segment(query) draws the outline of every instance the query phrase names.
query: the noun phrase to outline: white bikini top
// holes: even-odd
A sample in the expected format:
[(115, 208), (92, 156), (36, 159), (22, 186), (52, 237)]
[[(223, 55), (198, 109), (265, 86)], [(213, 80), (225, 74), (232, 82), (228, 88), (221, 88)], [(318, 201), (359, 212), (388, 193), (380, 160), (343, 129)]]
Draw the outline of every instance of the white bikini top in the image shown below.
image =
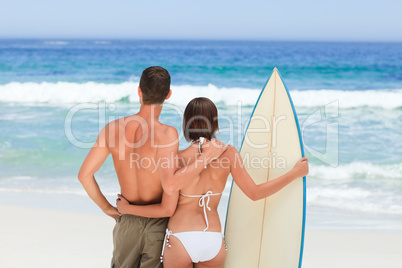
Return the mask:
[(198, 151), (199, 149), (199, 154), (203, 153), (202, 152), (201, 150), (202, 146), (203, 142), (204, 144), (205, 137), (199, 137), (200, 138), (196, 140), (192, 140), (191, 142), (191, 145), (197, 142), (198, 140), (199, 142), (199, 146)]
[[(191, 141), (191, 145), (197, 142), (198, 140), (199, 142), (199, 144), (198, 149), (200, 155), (202, 152), (202, 145), (206, 139), (207, 138), (201, 137), (198, 138), (200, 139), (194, 140)], [(208, 166), (203, 167), (206, 169), (207, 167)]]
[(209, 224), (206, 210), (207, 208), (210, 212), (211, 210), (209, 206), (210, 196), (215, 196), (223, 194), (221, 193), (213, 193), (212, 191), (208, 191), (206, 194), (202, 195), (187, 195), (180, 192), (179, 194), (185, 197), (196, 198), (200, 198), (199, 201), (199, 206), (202, 207), (203, 207), (204, 215), (206, 223), (206, 228), (202, 231), (206, 232), (209, 227)]

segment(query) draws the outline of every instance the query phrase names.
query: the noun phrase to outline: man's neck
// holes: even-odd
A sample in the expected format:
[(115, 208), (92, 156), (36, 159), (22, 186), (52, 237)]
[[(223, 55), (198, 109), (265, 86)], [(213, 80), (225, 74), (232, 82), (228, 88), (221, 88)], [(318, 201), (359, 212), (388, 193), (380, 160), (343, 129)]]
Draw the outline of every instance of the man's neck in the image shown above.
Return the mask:
[(138, 113), (140, 116), (147, 120), (151, 119), (156, 120), (158, 121), (163, 107), (163, 105), (146, 105), (142, 104)]

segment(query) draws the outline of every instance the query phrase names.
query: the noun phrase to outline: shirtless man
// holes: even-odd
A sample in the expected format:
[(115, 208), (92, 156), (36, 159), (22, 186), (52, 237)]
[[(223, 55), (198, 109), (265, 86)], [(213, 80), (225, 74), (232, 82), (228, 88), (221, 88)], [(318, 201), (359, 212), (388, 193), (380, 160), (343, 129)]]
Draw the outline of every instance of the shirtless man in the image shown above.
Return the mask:
[[(160, 123), (159, 118), (165, 100), (171, 96), (169, 72), (161, 67), (149, 67), (143, 71), (138, 89), (141, 106), (140, 111), (136, 114), (112, 121), (101, 130), (95, 143), (83, 163), (78, 175), (79, 180), (90, 197), (106, 214), (117, 221), (113, 233), (114, 248), (112, 262), (112, 267), (135, 267), (150, 268), (161, 267), (160, 258), (161, 249), (168, 218), (175, 213), (173, 209), (160, 210), (150, 218), (131, 215), (121, 215), (115, 207), (110, 204), (100, 190), (94, 175), (111, 153), (123, 197), (127, 199), (131, 204), (170, 207), (169, 202), (177, 202), (178, 190), (184, 187), (203, 170), (205, 166), (224, 152), (226, 148), (222, 143), (216, 140), (207, 143), (202, 153), (188, 166), (177, 170), (177, 159), (179, 143), (177, 130), (173, 127)], [(138, 206), (138, 210), (151, 208), (148, 206), (144, 207)]]

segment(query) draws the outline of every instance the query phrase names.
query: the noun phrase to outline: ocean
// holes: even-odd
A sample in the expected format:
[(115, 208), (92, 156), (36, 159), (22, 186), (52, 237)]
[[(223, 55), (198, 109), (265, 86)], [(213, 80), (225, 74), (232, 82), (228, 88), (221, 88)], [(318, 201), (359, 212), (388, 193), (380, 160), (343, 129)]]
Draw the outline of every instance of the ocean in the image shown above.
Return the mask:
[[(218, 138), (239, 148), (245, 128), (260, 91), (274, 68), (278, 68), (291, 94), (299, 117), (306, 153), (310, 161), (310, 173), (307, 179), (307, 208), (308, 224), (317, 228), (345, 228), (386, 230), (391, 229), (402, 230), (402, 43), (285, 42), (257, 41), (206, 41), (86, 40), (0, 40), (0, 194), (18, 193), (67, 196), (86, 196), (77, 179), (77, 174), (81, 164), (101, 128), (110, 121), (137, 112), (139, 108), (137, 89), (142, 70), (153, 65), (164, 66), (171, 74), (173, 95), (164, 108), (160, 121), (175, 126), (181, 134), (181, 117), (185, 106), (193, 97), (204, 96), (211, 98), (218, 106), (220, 118), (220, 130)], [(112, 200), (119, 189), (110, 158), (97, 174), (101, 188)], [(182, 139), (181, 149), (189, 145)], [(224, 192), (227, 200), (230, 184)]]

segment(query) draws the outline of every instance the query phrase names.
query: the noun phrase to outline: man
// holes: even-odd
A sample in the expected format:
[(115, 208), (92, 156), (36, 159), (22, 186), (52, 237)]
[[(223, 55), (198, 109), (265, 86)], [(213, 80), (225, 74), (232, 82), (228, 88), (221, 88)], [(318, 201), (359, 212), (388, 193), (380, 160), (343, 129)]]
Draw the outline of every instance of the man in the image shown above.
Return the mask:
[(82, 165), (78, 176), (79, 180), (90, 197), (105, 213), (117, 221), (113, 233), (114, 250), (113, 252), (112, 267), (137, 267), (148, 268), (161, 267), (159, 259), (168, 218), (175, 212), (171, 209), (166, 210), (157, 215), (148, 215), (152, 218), (129, 215), (120, 215), (116, 208), (109, 203), (102, 193), (95, 179), (94, 174), (102, 165), (109, 154), (111, 154), (123, 197), (133, 204), (142, 205), (164, 205), (177, 201), (176, 192), (199, 174), (208, 163), (222, 154), (226, 148), (221, 142), (214, 140), (208, 143), (203, 149), (203, 153), (198, 156), (192, 164), (179, 170), (176, 168), (179, 142), (177, 130), (173, 127), (160, 123), (159, 118), (165, 100), (171, 96), (169, 73), (163, 67), (149, 67), (143, 71), (138, 90), (141, 106), (140, 110), (137, 114), (125, 117), (111, 122), (102, 129), (94, 145), (88, 154)]

